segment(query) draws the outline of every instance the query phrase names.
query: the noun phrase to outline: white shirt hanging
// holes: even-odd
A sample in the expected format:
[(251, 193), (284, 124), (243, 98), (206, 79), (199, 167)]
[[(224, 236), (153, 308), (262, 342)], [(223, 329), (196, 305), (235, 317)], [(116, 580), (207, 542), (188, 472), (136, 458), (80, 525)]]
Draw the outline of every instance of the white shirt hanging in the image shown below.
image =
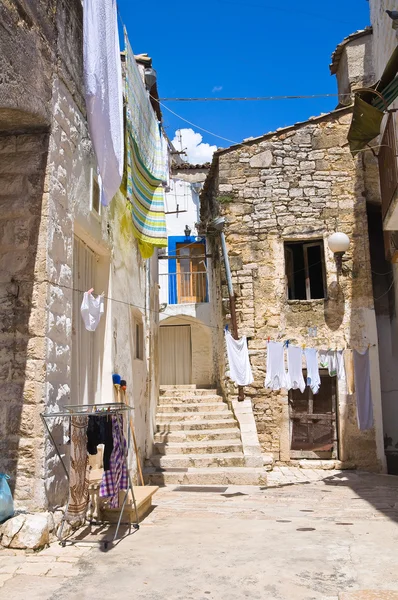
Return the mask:
[(284, 348), (282, 343), (269, 341), (267, 347), (267, 370), (264, 387), (276, 391), (282, 388), (287, 388), (287, 377), (284, 362)]
[(246, 337), (244, 336), (238, 340), (234, 339), (229, 331), (225, 330), (225, 335), (230, 373), (230, 378), (239, 386), (245, 386), (249, 385), (254, 381), (250, 364)]
[(85, 326), (86, 330), (93, 332), (95, 331), (100, 321), (101, 317), (104, 312), (104, 299), (102, 295), (98, 296), (94, 298), (91, 292), (85, 292), (83, 298), (81, 306), (81, 313)]
[(302, 348), (290, 345), (289, 344), (287, 351), (288, 367), (287, 382), (288, 386), (287, 390), (294, 389), (299, 389), (303, 393), (305, 389), (305, 382), (303, 377), (302, 366)]

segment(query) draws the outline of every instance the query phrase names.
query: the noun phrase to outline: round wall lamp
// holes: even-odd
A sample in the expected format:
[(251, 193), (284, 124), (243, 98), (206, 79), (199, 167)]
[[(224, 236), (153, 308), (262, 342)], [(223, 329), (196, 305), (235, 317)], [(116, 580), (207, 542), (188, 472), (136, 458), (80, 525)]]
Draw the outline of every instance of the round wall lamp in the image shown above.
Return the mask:
[(334, 232), (328, 239), (328, 245), (331, 251), (333, 252), (335, 259), (338, 274), (342, 272), (342, 260), (345, 253), (348, 249), (350, 244), (350, 239), (345, 233), (341, 232)]

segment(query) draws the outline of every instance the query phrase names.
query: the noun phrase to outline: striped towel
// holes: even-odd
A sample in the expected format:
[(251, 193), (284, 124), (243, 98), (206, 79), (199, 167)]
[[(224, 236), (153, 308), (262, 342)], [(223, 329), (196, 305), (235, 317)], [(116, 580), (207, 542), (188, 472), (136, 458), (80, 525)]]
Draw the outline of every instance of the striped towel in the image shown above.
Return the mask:
[(126, 161), (127, 173), (127, 197), (130, 203), (134, 235), (138, 241), (139, 248), (143, 258), (148, 258), (153, 255), (154, 247), (167, 247), (167, 234), (164, 203), (164, 189), (161, 182), (153, 178), (145, 168), (140, 157), (137, 146), (127, 125), (127, 141), (126, 145), (127, 153)]
[(164, 188), (162, 184), (167, 178), (164, 148), (158, 123), (146, 92), (125, 31), (126, 55), (126, 97), (127, 103), (125, 125), (126, 129), (125, 152), (125, 175), (122, 188), (129, 202), (132, 216), (133, 232), (143, 258), (151, 257), (155, 247), (167, 247), (167, 234), (164, 201)]
[(126, 58), (125, 78), (126, 114), (131, 133), (138, 147), (142, 161), (149, 173), (156, 179), (163, 181), (167, 180), (166, 167), (163, 152), (160, 127), (150, 101), (148, 93), (146, 90), (128, 38), (126, 29), (124, 29)]

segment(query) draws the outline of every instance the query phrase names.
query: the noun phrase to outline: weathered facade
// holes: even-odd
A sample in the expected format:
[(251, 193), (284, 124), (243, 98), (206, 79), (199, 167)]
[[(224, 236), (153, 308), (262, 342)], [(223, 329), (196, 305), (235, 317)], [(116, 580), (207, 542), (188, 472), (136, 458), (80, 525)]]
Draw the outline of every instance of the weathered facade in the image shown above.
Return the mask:
[[(111, 374), (118, 373), (127, 381), (127, 399), (133, 408), (141, 461), (151, 451), (158, 380), (156, 351), (158, 316), (157, 260), (143, 261), (133, 237), (130, 217), (123, 196), (117, 195), (108, 207), (100, 207), (95, 184), (95, 159), (88, 134), (83, 93), (82, 54), (82, 5), (80, 1), (43, 0), (33, 3), (20, 0), (1, 3), (0, 12), (3, 33), (0, 42), (3, 80), (0, 89), (0, 190), (1, 214), (0, 243), (1, 344), (0, 365), (0, 471), (10, 473), (16, 505), (32, 511), (55, 508), (66, 501), (66, 482), (57, 457), (46, 439), (40, 417), (43, 411), (60, 409), (66, 404), (111, 402), (115, 398)], [(95, 334), (84, 331), (80, 314), (83, 292), (90, 287), (97, 293), (105, 292), (105, 313)], [(59, 422), (53, 431), (62, 453), (68, 454), (67, 435)]]
[[(345, 381), (336, 381), (333, 395), (336, 414), (336, 447), (330, 455), (319, 452), (300, 453), (302, 458), (330, 458), (316, 464), (330, 468), (333, 464), (377, 470), (384, 470), (384, 460), (378, 346), (369, 251), (364, 164), (361, 159), (353, 160), (346, 145), (347, 132), (351, 119), (351, 109), (342, 109), (217, 152), (202, 197), (202, 226), (210, 231), (212, 219), (218, 215), (226, 217), (225, 232), (236, 298), (239, 333), (247, 335), (254, 380), (253, 385), (245, 389), (246, 397), (250, 399), (263, 452), (272, 455), (277, 462), (288, 463), (300, 458), (292, 443), (292, 420), (288, 410), (294, 399), (285, 391), (273, 392), (264, 388), (267, 339), (287, 341), (298, 346), (332, 349), (356, 348), (363, 351), (370, 345), (371, 376), (375, 427), (369, 431), (359, 431), (356, 418), (356, 397), (347, 393)], [(288, 253), (300, 244), (309, 245), (316, 243), (324, 271), (316, 276), (324, 282), (325, 290), (305, 299), (291, 299), (289, 284)], [(344, 231), (351, 239), (350, 249), (346, 255), (342, 274), (338, 275), (333, 255), (328, 248), (327, 239), (334, 231)], [(228, 314), (227, 294), (225, 286), (222, 291), (223, 312)], [(228, 384), (226, 392), (233, 399), (237, 390)], [(225, 368), (221, 363), (220, 384), (224, 382)], [(217, 254), (220, 246), (215, 236), (214, 249)]]

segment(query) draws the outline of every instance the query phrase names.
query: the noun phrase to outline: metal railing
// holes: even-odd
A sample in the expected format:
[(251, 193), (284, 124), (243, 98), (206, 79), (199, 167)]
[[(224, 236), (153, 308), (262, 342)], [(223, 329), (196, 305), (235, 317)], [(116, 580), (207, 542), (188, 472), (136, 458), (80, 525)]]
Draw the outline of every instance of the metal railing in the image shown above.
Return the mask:
[(384, 220), (398, 188), (398, 171), (396, 154), (397, 150), (394, 117), (391, 113), (387, 120), (378, 156), (382, 207), (382, 214)]
[(207, 271), (201, 271), (199, 272), (184, 272), (163, 274), (159, 274), (160, 298), (160, 303), (175, 304), (202, 303), (208, 302), (208, 294)]

